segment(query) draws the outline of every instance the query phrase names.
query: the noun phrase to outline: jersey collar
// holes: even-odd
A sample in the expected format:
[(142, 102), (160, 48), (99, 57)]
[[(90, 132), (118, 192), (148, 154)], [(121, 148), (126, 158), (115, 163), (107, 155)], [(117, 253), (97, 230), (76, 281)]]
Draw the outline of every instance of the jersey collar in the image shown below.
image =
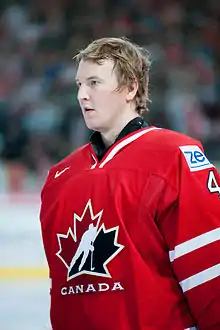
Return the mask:
[(111, 146), (106, 153), (103, 158), (99, 161), (93, 151), (90, 144), (91, 151), (91, 155), (93, 159), (94, 162), (90, 169), (102, 168), (108, 163), (123, 149), (128, 145), (132, 143), (136, 140), (140, 138), (142, 136), (152, 131), (160, 129), (161, 128), (153, 127), (146, 127), (141, 129), (127, 135)]
[(94, 152), (98, 160), (101, 161), (106, 154), (113, 145), (123, 138), (132, 133), (142, 128), (149, 127), (148, 123), (141, 117), (139, 116), (133, 119), (125, 126), (117, 137), (112, 145), (106, 148), (104, 144), (100, 133), (96, 131), (94, 132), (93, 133), (90, 139), (91, 144)]

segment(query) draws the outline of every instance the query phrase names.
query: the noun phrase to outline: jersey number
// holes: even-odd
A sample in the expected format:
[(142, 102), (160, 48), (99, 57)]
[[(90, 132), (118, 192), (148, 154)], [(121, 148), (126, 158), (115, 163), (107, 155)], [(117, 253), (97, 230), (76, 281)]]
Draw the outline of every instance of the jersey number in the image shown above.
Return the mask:
[(209, 172), (208, 183), (208, 189), (210, 192), (211, 193), (218, 193), (218, 194), (220, 198), (220, 187), (217, 182), (214, 172), (215, 171), (211, 171)]

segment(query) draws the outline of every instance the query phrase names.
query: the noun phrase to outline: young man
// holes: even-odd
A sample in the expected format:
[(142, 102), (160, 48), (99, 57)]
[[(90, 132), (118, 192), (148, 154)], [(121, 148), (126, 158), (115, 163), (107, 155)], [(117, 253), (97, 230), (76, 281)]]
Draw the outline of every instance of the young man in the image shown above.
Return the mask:
[(215, 168), (204, 154), (201, 144), (192, 138), (167, 130), (148, 126), (141, 116), (143, 110), (147, 108), (149, 59), (142, 49), (126, 40), (118, 38), (103, 38), (93, 42), (76, 56), (78, 63), (76, 82), (78, 86), (78, 100), (87, 126), (94, 131), (90, 142), (51, 168), (42, 193), (41, 221), (43, 241), (48, 262), (51, 281), (51, 321), (53, 330), (184, 330), (188, 329), (213, 330), (220, 330), (220, 178)]

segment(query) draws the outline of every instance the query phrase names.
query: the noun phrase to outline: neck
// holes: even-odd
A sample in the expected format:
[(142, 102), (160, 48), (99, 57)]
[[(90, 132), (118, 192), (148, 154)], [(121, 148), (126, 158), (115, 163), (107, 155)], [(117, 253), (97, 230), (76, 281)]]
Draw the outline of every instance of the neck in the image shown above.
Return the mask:
[(111, 129), (109, 129), (103, 132), (100, 132), (102, 137), (103, 142), (105, 146), (105, 147), (109, 147), (110, 145), (114, 143), (115, 140), (120, 133), (123, 129), (130, 121), (138, 116), (137, 112), (134, 112), (122, 119), (121, 117), (120, 122)]

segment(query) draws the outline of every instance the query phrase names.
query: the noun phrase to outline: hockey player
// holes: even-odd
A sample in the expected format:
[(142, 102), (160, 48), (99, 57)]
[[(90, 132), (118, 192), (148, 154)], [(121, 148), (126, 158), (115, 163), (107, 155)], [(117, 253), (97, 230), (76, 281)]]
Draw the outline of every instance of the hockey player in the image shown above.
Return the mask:
[(51, 281), (51, 321), (53, 330), (219, 330), (220, 323), (220, 177), (215, 167), (206, 157), (202, 146), (199, 142), (185, 135), (148, 125), (141, 115), (147, 108), (148, 97), (149, 57), (140, 47), (122, 38), (102, 38), (91, 43), (76, 56), (78, 67), (76, 77), (78, 88), (78, 99), (86, 125), (94, 132), (89, 143), (74, 152), (51, 168), (42, 192), (42, 203), (40, 217), (44, 247), (48, 262)]

